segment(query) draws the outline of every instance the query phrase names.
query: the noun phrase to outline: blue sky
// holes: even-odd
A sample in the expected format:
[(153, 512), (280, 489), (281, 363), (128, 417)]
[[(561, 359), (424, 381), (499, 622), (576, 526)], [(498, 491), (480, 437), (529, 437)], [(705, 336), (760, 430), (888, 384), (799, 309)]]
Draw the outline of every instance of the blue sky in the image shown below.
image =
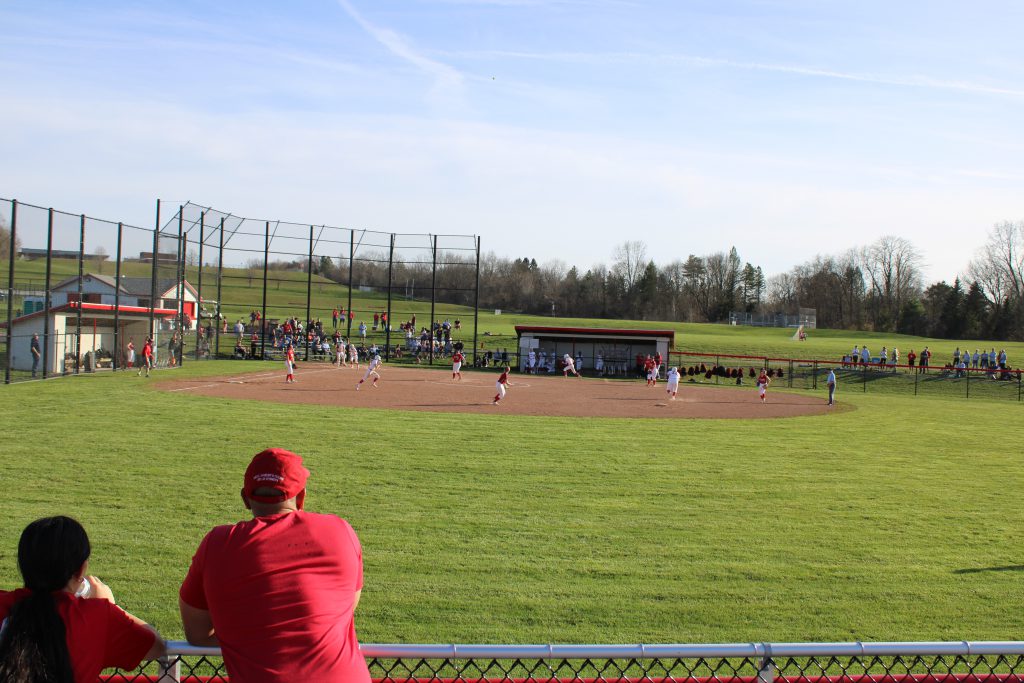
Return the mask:
[(326, 0), (319, 2), (6, 2), (0, 5), (0, 75), (5, 93), (0, 111), (0, 196), (142, 225), (151, 225), (154, 199), (194, 201), (241, 215), (408, 233), (480, 234), (485, 251), (586, 267), (611, 261), (616, 244), (640, 238), (658, 264), (737, 246), (740, 256), (774, 275), (818, 254), (837, 253), (889, 234), (907, 237), (922, 249), (927, 279), (951, 279), (964, 270), (996, 221), (1024, 219), (1024, 4), (1016, 2), (922, 2), (538, 0)]

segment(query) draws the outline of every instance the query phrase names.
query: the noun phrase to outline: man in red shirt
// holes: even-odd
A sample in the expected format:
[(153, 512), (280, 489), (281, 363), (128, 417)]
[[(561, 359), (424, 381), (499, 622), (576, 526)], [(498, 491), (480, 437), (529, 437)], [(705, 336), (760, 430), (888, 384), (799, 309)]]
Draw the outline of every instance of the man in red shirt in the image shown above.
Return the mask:
[(215, 528), (202, 540), (179, 592), (179, 605), (186, 638), (194, 645), (220, 647), (232, 683), (269, 683), (283, 681), (338, 681), (370, 683), (370, 676), (358, 645), (353, 616), (363, 585), (361, 546), (350, 524), (336, 516), (303, 511), (308, 473), (300, 456), (282, 449), (269, 449), (255, 455), (246, 471), (241, 498), (254, 519)]
[(141, 376), (143, 369), (145, 369), (146, 376), (150, 377), (150, 371), (153, 365), (153, 341), (151, 337), (147, 337), (142, 351), (143, 359), (143, 363), (138, 373)]

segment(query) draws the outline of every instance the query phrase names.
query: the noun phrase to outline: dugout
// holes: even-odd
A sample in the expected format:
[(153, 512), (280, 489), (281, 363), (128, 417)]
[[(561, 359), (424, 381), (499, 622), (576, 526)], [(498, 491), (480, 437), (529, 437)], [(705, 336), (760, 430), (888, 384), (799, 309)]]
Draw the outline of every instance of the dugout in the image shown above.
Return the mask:
[(528, 367), (531, 350), (539, 367), (543, 359), (547, 372), (560, 372), (562, 367), (562, 357), (567, 353), (582, 360), (582, 370), (590, 374), (599, 374), (615, 376), (629, 376), (635, 374), (637, 356), (660, 355), (667, 360), (669, 351), (674, 348), (675, 333), (671, 330), (554, 327), (517, 325), (515, 329), (518, 338), (519, 358), (519, 371), (525, 371)]

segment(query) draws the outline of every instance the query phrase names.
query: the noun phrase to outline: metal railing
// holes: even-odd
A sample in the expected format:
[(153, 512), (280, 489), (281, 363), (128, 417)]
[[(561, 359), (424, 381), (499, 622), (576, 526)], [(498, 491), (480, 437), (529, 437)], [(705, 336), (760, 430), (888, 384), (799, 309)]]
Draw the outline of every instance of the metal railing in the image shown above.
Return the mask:
[[(1024, 680), (1024, 642), (1016, 641), (792, 643), (553, 645), (363, 644), (361, 648), (374, 681), (390, 683), (463, 681), (469, 683), (653, 682), (718, 683), (1018, 683)], [(107, 681), (179, 683), (203, 681), (228, 682), (219, 649), (194, 647), (179, 641), (170, 641), (166, 660), (145, 663), (137, 672), (119, 672), (103, 677)]]

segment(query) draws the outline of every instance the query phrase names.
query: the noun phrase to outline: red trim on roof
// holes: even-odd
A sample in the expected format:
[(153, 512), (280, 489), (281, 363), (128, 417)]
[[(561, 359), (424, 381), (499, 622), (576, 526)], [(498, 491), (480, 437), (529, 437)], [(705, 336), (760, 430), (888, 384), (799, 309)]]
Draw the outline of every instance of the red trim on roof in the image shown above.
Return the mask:
[(614, 328), (583, 328), (516, 325), (515, 329), (518, 336), (525, 332), (572, 334), (584, 336), (628, 336), (651, 337), (668, 337), (674, 340), (675, 332), (671, 330), (628, 329)]
[[(144, 313), (148, 315), (150, 311), (149, 307), (125, 306), (116, 307), (110, 304), (87, 303), (81, 303), (81, 311), (86, 312), (114, 312), (115, 308), (119, 308), (119, 313)], [(50, 308), (50, 313), (74, 310), (79, 306), (79, 302), (70, 302), (59, 306)], [(165, 317), (176, 316), (178, 312), (174, 309), (154, 308), (153, 312), (155, 316)], [(43, 309), (29, 314), (20, 316), (10, 322), (14, 323), (19, 322), (43, 315), (47, 312)], [(0, 327), (5, 326), (4, 322)]]

